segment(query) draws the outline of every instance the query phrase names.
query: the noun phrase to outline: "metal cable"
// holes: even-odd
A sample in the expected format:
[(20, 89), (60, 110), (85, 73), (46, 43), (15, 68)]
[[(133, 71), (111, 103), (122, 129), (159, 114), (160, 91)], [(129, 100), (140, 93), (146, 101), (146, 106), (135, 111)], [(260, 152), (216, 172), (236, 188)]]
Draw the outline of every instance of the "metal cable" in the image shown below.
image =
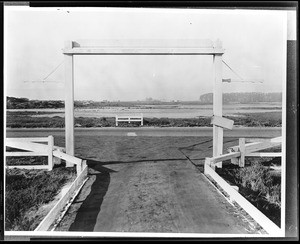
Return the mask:
[(65, 62), (63, 60), (59, 65), (52, 70), (43, 80), (44, 81), (52, 74)]
[(242, 80), (245, 80), (233, 70), (224, 60), (221, 61), (234, 73)]

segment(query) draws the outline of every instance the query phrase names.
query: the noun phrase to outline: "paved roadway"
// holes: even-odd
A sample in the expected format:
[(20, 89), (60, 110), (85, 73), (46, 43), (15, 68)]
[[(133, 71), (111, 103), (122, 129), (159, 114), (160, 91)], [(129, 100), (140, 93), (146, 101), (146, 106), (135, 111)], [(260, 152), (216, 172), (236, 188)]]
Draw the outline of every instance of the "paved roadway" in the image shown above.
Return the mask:
[[(145, 136), (212, 136), (212, 127), (130, 127), (117, 127), (119, 128), (113, 127), (110, 128), (107, 127), (103, 128), (75, 128), (75, 135), (94, 136), (108, 135), (115, 136), (126, 136), (130, 135)], [(224, 129), (224, 137), (250, 137), (265, 138), (276, 137), (281, 136), (281, 127), (236, 127), (232, 130)], [(65, 132), (64, 128), (24, 128), (16, 129), (6, 129), (6, 137), (25, 137), (46, 136), (50, 135), (57, 136), (63, 136)]]

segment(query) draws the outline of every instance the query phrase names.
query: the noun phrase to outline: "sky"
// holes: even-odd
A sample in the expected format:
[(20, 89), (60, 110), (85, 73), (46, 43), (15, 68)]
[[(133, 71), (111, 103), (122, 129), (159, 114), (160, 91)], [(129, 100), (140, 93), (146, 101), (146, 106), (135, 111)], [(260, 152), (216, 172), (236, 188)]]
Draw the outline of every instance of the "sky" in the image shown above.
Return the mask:
[[(246, 83), (239, 82), (222, 84), (223, 93), (234, 92), (281, 92), (285, 80), (286, 12), (275, 10), (218, 10), (180, 9), (82, 8), (39, 8), (4, 6), (4, 47), (5, 52), (4, 71), (4, 89), (7, 96), (21, 97), (44, 100), (65, 100), (63, 55), (62, 50), (66, 40), (92, 39), (209, 39), (213, 41), (220, 39), (225, 50), (223, 59), (242, 79), (263, 79), (263, 83)], [(213, 60), (211, 56), (167, 55), (138, 55), (134, 56), (126, 55), (118, 56), (108, 55), (104, 56), (74, 56), (74, 100), (95, 100), (124, 101), (143, 100), (150, 97), (154, 99), (169, 100), (198, 100), (201, 94), (213, 92)], [(223, 78), (239, 79), (237, 75), (223, 65)], [(61, 65), (44, 82), (40, 82), (52, 72), (60, 63)]]

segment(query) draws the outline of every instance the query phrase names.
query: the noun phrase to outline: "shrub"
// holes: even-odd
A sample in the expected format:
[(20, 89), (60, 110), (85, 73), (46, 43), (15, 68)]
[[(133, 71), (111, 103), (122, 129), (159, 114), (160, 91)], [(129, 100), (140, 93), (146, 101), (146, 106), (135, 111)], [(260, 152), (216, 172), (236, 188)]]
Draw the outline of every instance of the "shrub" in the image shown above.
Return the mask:
[(237, 180), (241, 183), (242, 186), (245, 187), (249, 188), (254, 191), (258, 191), (261, 193), (266, 194), (268, 190), (272, 183), (272, 177), (269, 172), (270, 171), (259, 162), (255, 161), (251, 166), (242, 168), (235, 170)]
[[(63, 128), (65, 122), (63, 117), (55, 116), (51, 118), (47, 117), (30, 117), (35, 113), (31, 112), (17, 113), (7, 113), (7, 127), (16, 128), (24, 127), (31, 128), (41, 127), (56, 128)], [(256, 113), (240, 114), (240, 117), (224, 116), (229, 119), (234, 120), (234, 124), (237, 125), (257, 127), (257, 126), (274, 127), (281, 127), (281, 112), (268, 112), (266, 113)], [(201, 117), (197, 118), (185, 118), (187, 119), (179, 118), (144, 118), (144, 126), (169, 126), (180, 127), (207, 126), (211, 127), (211, 118), (205, 117)], [(75, 124), (79, 124), (83, 127), (111, 127), (115, 126), (115, 118), (111, 117), (107, 118), (103, 117), (99, 118), (92, 117), (75, 117)], [(139, 123), (119, 123), (119, 126), (126, 127), (139, 126)]]
[(160, 122), (160, 125), (165, 126), (165, 125), (169, 125), (170, 123), (169, 119), (167, 118), (161, 118), (159, 122)]

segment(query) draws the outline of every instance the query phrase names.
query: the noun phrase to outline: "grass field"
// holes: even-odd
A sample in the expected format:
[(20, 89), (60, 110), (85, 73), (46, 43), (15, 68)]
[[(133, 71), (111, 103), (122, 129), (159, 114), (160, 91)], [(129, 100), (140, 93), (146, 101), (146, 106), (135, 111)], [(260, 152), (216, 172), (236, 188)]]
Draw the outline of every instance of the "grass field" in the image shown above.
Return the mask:
[[(32, 117), (37, 113), (33, 112), (15, 112), (7, 111), (6, 127), (11, 128), (65, 128), (65, 121), (64, 117), (56, 116), (50, 118), (46, 116), (42, 117)], [(227, 118), (233, 120), (236, 126), (253, 127), (281, 127), (282, 125), (281, 112), (268, 112), (264, 113), (257, 113), (237, 114), (237, 116), (224, 116)], [(144, 118), (144, 126), (177, 127), (210, 127), (211, 117), (200, 117), (198, 118)], [(111, 117), (106, 118), (106, 117), (99, 118), (93, 117), (75, 117), (75, 127), (115, 127), (115, 118)], [(118, 127), (135, 127), (140, 126), (140, 122), (132, 123), (120, 122)], [(46, 112), (37, 112), (43, 114)]]

